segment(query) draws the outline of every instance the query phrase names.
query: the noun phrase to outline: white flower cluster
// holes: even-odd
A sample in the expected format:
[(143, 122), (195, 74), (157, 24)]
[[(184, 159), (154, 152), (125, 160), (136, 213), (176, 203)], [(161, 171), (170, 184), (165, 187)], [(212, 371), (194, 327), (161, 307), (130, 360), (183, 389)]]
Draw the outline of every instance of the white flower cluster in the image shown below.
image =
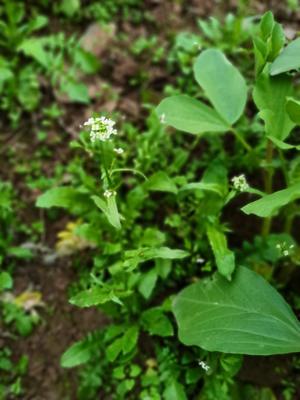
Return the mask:
[(199, 361), (199, 366), (207, 372), (209, 371), (210, 367), (210, 366), (203, 361)]
[(276, 244), (276, 248), (281, 252), (284, 257), (286, 257), (290, 255), (294, 246), (293, 244), (289, 245), (285, 242), (280, 243)]
[(103, 197), (109, 198), (113, 196), (116, 196), (116, 192), (112, 190), (105, 190), (103, 194), (105, 196)]
[(234, 189), (238, 191), (243, 192), (249, 189), (249, 185), (244, 174), (242, 174), (238, 176), (234, 176), (231, 180), (233, 184)]
[(117, 131), (114, 127), (116, 122), (112, 120), (103, 116), (102, 117), (93, 118), (93, 117), (89, 118), (84, 124), (84, 126), (90, 127), (90, 136), (91, 142), (94, 142), (98, 140), (103, 142), (109, 140), (112, 135), (116, 135)]

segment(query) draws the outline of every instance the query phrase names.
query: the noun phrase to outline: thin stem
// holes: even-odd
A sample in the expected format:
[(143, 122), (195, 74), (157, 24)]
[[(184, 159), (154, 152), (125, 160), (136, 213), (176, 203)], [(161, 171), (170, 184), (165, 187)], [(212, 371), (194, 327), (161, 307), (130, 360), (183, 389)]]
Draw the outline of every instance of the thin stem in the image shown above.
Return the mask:
[[(274, 150), (273, 143), (268, 139), (266, 150), (266, 169), (264, 175), (264, 183), (265, 191), (268, 195), (272, 193), (273, 181), (273, 177), (274, 171), (272, 166), (271, 165), (273, 157)], [(263, 221), (261, 233), (263, 236), (267, 236), (270, 232), (272, 224), (272, 217), (266, 217)]]
[(238, 131), (233, 128), (231, 130), (234, 135), (236, 138), (243, 146), (248, 152), (252, 152), (253, 150), (252, 148), (242, 136)]

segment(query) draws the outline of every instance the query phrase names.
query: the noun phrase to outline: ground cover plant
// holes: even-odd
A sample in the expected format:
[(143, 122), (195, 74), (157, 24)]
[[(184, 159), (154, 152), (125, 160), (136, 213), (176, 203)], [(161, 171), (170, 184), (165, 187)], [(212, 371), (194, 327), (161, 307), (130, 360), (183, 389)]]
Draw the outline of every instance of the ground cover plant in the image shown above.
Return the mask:
[[(11, 53), (14, 57), (13, 74), (3, 81), (4, 99), (12, 89), (12, 103), (4, 109), (13, 126), (22, 125), (28, 111), (9, 82), (29, 66), (38, 81), (43, 75), (51, 78), (52, 103), (33, 119), (36, 149), (30, 161), (20, 158), (12, 145), (8, 158), (14, 174), (2, 176), (0, 202), (1, 239), (0, 244), (0, 309), (1, 315), (0, 398), (37, 398), (100, 399), (228, 400), (233, 399), (298, 399), (300, 341), (298, 271), (300, 259), (298, 240), (300, 184), (298, 127), (300, 123), (300, 106), (298, 80), (300, 39), (288, 35), (271, 11), (254, 14), (246, 3), (240, 2), (236, 10), (223, 18), (199, 19), (192, 30), (165, 31), (163, 38), (151, 30), (155, 15), (138, 1), (91, 3), (63, 2), (53, 6), (47, 2), (28, 10), (17, 2), (4, 2), (2, 13), (20, 37)], [(47, 31), (33, 38), (28, 25), (33, 17), (43, 21), (37, 28), (42, 30), (54, 18), (76, 27), (92, 15), (107, 27), (100, 34), (114, 31), (111, 23), (117, 19), (126, 26), (115, 40), (122, 48), (127, 42), (126, 55), (130, 60), (123, 77), (118, 60), (123, 49), (117, 49), (111, 58), (106, 52), (100, 58), (92, 47), (78, 46), (79, 34)], [(57, 373), (50, 369), (49, 385), (39, 388), (35, 376), (46, 371), (46, 364), (53, 355)], [(123, 102), (121, 85), (125, 82), (128, 97), (138, 95), (139, 106)], [(149, 34), (130, 34), (127, 24), (149, 26)], [(53, 69), (45, 59), (59, 48), (58, 67)], [(72, 82), (68, 100), (56, 92)], [(90, 79), (102, 77), (109, 76), (110, 84), (91, 83)], [(16, 101), (20, 111), (17, 118), (10, 116)], [(68, 132), (68, 141), (54, 133), (63, 129)], [(33, 216), (27, 217), (29, 204), (34, 203)], [(19, 194), (31, 198), (23, 203), (18, 198)], [(182, 1), (182, 16), (189, 7)], [(52, 318), (58, 329), (48, 328)], [(290, 16), (297, 5), (289, 4)], [(63, 274), (72, 271), (66, 282)], [(74, 114), (74, 125), (67, 111)], [(57, 158), (55, 167), (49, 162)], [(33, 265), (42, 264), (40, 271)], [(50, 17), (40, 17), (47, 11)]]

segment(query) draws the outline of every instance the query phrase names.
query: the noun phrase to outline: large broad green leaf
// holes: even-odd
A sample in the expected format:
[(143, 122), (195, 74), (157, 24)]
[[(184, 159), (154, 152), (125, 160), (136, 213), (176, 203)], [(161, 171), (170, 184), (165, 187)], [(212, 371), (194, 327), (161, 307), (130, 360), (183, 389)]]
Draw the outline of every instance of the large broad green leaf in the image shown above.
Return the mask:
[(287, 97), (291, 96), (292, 92), (292, 85), (291, 78), (287, 76), (270, 77), (265, 71), (259, 77), (256, 82), (253, 93), (253, 98), (257, 108), (261, 111), (260, 115), (265, 122), (266, 130), (267, 135), (275, 137), (278, 139), (283, 140), (287, 137), (294, 126), (294, 124), (290, 119), (286, 111), (286, 107)]
[(194, 134), (198, 134), (208, 132), (226, 132), (229, 128), (225, 121), (219, 116), (215, 110), (201, 102), (185, 95), (177, 95), (171, 97), (165, 98), (156, 109), (156, 111), (162, 122), (175, 128), (182, 131)]
[(274, 76), (279, 74), (300, 68), (300, 37), (290, 43), (279, 55), (274, 61), (271, 66), (270, 70), (270, 74)]
[(246, 104), (247, 96), (247, 88), (245, 80), (238, 70), (232, 65), (222, 52), (216, 49), (208, 49), (201, 53), (194, 65), (194, 71), (195, 77), (200, 86), (204, 89), (205, 93), (220, 115), (230, 124), (232, 124), (236, 122), (242, 114)]
[(300, 198), (300, 183), (293, 185), (286, 189), (281, 190), (265, 196), (260, 199), (250, 203), (243, 207), (241, 210), (247, 214), (252, 214), (256, 215), (260, 217), (268, 217), (276, 213), (280, 208), (297, 199)]
[(258, 274), (244, 267), (240, 267), (236, 270), (232, 283), (217, 273), (212, 277), (189, 286), (179, 293), (175, 299), (173, 309), (179, 329), (179, 338), (186, 345), (197, 345), (209, 351), (215, 351), (229, 353), (260, 355), (282, 354), (300, 351), (300, 324), (289, 306), (278, 292)]
[(235, 268), (235, 257), (233, 252), (228, 248), (227, 244), (227, 240), (225, 234), (214, 226), (209, 224), (206, 229), (208, 238), (214, 254), (217, 266), (219, 272), (228, 279), (231, 280), (231, 276)]

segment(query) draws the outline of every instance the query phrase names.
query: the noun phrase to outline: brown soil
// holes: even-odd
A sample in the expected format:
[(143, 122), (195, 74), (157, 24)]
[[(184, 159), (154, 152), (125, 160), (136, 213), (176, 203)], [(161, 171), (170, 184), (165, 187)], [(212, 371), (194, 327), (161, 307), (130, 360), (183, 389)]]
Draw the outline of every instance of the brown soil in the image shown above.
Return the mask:
[(68, 370), (60, 367), (60, 358), (63, 352), (74, 342), (82, 338), (89, 332), (103, 326), (106, 322), (105, 318), (96, 308), (80, 309), (69, 304), (67, 289), (70, 283), (75, 281), (76, 277), (70, 262), (62, 261), (53, 265), (26, 266), (19, 269), (15, 275), (15, 294), (18, 294), (29, 288), (42, 292), (45, 307), (40, 312), (42, 323), (34, 329), (33, 333), (26, 338), (19, 338), (15, 340), (9, 340), (8, 344), (14, 352), (14, 356), (17, 360), (21, 355), (27, 355), (29, 359), (29, 370), (24, 379), (22, 400), (47, 400), (76, 399), (76, 370)]

